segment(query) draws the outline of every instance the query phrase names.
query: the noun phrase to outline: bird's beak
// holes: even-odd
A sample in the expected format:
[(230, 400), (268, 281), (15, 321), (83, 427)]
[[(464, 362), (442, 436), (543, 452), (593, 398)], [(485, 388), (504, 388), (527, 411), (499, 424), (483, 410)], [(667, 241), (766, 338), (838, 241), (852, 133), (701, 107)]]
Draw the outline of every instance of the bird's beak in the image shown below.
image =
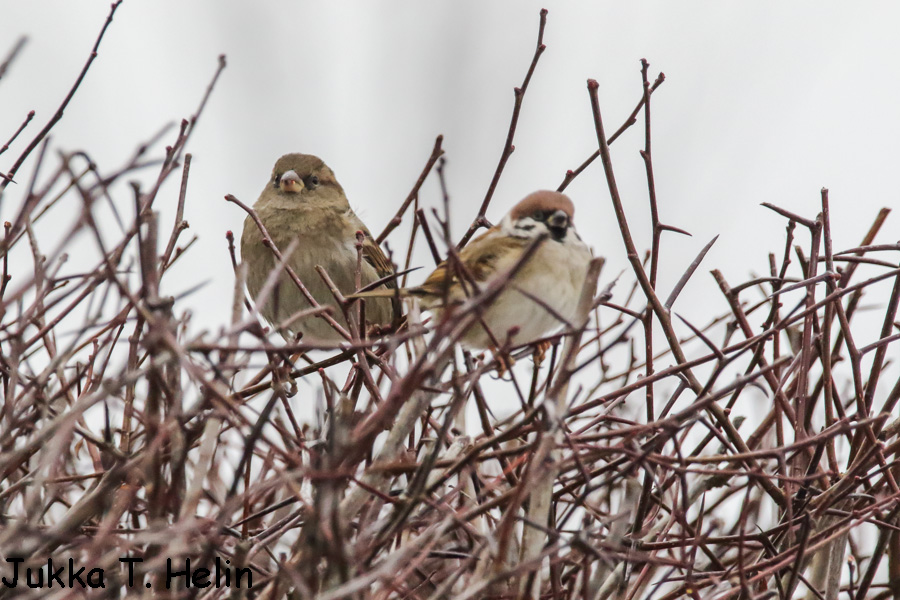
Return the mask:
[(294, 170), (288, 170), (281, 176), (280, 185), (282, 191), (290, 193), (297, 193), (303, 190), (305, 186), (302, 180)]
[(565, 212), (561, 210), (557, 210), (547, 219), (547, 223), (550, 228), (557, 229), (564, 229), (568, 227), (569, 223), (569, 217)]

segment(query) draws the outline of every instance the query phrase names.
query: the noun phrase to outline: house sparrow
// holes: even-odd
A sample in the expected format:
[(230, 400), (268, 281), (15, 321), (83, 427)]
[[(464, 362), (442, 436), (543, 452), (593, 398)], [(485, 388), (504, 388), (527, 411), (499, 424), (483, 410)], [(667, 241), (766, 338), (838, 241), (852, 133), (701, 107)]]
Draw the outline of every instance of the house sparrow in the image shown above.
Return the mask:
[[(345, 195), (332, 170), (319, 157), (295, 153), (279, 158), (266, 185), (253, 208), (277, 247), (283, 252), (295, 238), (300, 244), (286, 261), (320, 305), (335, 307), (332, 315), (339, 324), (347, 325), (333, 296), (315, 268), (318, 264), (324, 268), (342, 294), (349, 295), (356, 290), (357, 250), (357, 231), (365, 235), (362, 247), (361, 287), (393, 274), (392, 266), (363, 223), (352, 210)], [(271, 250), (264, 245), (261, 232), (250, 216), (245, 219), (241, 241), (241, 257), (248, 266), (247, 286), (251, 295), (256, 299), (277, 262)], [(275, 291), (258, 311), (273, 325), (277, 325), (299, 311), (312, 307), (286, 272), (281, 272)], [(285, 328), (292, 334), (301, 333), (317, 340), (336, 341), (343, 339), (324, 319), (313, 317), (294, 321)], [(389, 324), (394, 313), (391, 298), (376, 298), (366, 304), (366, 319), (375, 324)], [(393, 279), (386, 287), (395, 287)]]
[[(521, 200), (500, 222), (478, 237), (460, 251), (459, 258), (471, 278), (482, 289), (498, 277), (505, 277), (537, 237), (546, 237), (533, 254), (511, 277), (501, 292), (483, 309), (482, 320), (490, 332), (479, 321), (472, 325), (458, 341), (470, 349), (484, 349), (504, 343), (511, 330), (513, 346), (535, 341), (574, 317), (589, 264), (592, 258), (590, 249), (577, 234), (573, 225), (574, 205), (566, 195), (551, 191), (538, 191)], [(399, 290), (400, 295), (419, 297), (425, 309), (440, 313), (462, 303), (476, 292), (464, 277), (462, 284), (453, 266), (444, 260), (420, 286)], [(378, 290), (359, 294), (355, 297), (385, 297), (398, 291)]]

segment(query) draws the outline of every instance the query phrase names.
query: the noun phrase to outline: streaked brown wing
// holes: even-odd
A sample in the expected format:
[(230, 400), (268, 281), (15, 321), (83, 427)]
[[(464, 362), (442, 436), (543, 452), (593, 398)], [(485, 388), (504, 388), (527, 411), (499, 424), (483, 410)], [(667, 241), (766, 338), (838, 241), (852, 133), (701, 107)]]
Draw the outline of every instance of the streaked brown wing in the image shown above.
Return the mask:
[[(448, 270), (448, 263), (445, 261), (438, 265), (435, 269), (426, 279), (423, 283), (410, 291), (418, 294), (437, 295), (441, 294), (443, 289), (447, 284)], [(457, 278), (453, 275), (451, 282)]]
[[(369, 230), (349, 206), (343, 216), (355, 232), (362, 232), (365, 236), (363, 242), (362, 250), (364, 259), (375, 269), (379, 279), (393, 274), (394, 270), (392, 265), (379, 246), (374, 240)], [(396, 288), (396, 283), (392, 281), (387, 284), (387, 287)]]
[[(491, 229), (476, 238), (460, 251), (460, 261), (464, 264), (474, 280), (480, 284), (488, 281), (497, 270), (501, 258), (509, 257), (511, 252), (521, 251), (524, 247), (522, 241), (508, 236), (498, 235), (497, 229)], [(444, 261), (432, 272), (419, 288), (421, 293), (433, 295), (442, 295), (445, 286), (452, 285), (459, 280), (455, 269), (450, 268), (448, 262)]]
[[(394, 270), (392, 265), (367, 228), (361, 228), (365, 236), (362, 247), (363, 257), (376, 271), (380, 279), (393, 274)], [(402, 307), (398, 296), (392, 296), (391, 301), (394, 323), (397, 324), (402, 316)], [(397, 288), (397, 283), (394, 278), (383, 285), (388, 288), (393, 290)]]
[[(385, 277), (394, 273), (394, 270), (390, 262), (384, 254), (382, 250), (372, 237), (368, 230), (363, 230), (365, 237), (362, 248), (363, 252), (363, 258), (371, 265), (375, 268), (379, 278)], [(384, 284), (390, 288), (396, 288), (396, 281), (392, 280)]]

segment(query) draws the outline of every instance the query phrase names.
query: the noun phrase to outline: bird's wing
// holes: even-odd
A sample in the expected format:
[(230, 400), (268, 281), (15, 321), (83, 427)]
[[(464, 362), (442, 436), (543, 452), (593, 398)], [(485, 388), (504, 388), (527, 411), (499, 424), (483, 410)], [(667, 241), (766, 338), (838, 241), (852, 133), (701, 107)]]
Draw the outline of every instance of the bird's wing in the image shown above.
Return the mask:
[[(365, 236), (362, 247), (363, 257), (374, 268), (378, 274), (379, 278), (386, 277), (393, 274), (394, 270), (392, 265), (380, 247), (367, 229), (363, 229)], [(392, 279), (384, 284), (390, 288), (396, 288), (396, 280)]]
[[(460, 251), (459, 258), (473, 280), (480, 285), (488, 281), (495, 273), (513, 263), (518, 257), (527, 245), (522, 240), (503, 235), (495, 227), (476, 238)], [(420, 295), (443, 295), (445, 287), (459, 281), (457, 269), (444, 260), (418, 288)]]
[[(362, 244), (362, 251), (363, 259), (373, 267), (380, 278), (386, 277), (394, 274), (393, 266), (384, 253), (369, 231), (358, 217), (350, 210), (349, 215), (355, 226), (357, 231), (363, 232), (364, 236)], [(400, 321), (402, 313), (399, 297), (394, 294), (391, 299), (392, 308), (395, 323)], [(385, 287), (392, 290), (396, 290), (397, 284), (396, 279), (391, 279), (384, 284)]]
[[(362, 248), (363, 257), (375, 270), (379, 278), (386, 277), (393, 274), (394, 270), (392, 265), (376, 242), (368, 229), (355, 213), (350, 209), (346, 211), (346, 216), (355, 231), (360, 231), (364, 234), (364, 238)], [(387, 287), (396, 288), (396, 281), (392, 280), (385, 284)]]

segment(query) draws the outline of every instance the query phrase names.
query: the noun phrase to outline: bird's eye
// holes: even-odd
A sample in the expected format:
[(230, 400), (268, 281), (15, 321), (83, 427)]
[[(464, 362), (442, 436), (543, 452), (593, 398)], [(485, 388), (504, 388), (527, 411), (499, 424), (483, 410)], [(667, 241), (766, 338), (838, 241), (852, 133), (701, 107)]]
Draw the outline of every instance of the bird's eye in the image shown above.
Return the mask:
[(312, 188), (316, 187), (319, 183), (319, 179), (317, 175), (311, 175), (307, 180), (307, 186), (308, 188)]
[(535, 220), (539, 221), (543, 221), (545, 216), (543, 211), (538, 210), (533, 213), (532, 218)]
[(277, 173), (275, 173), (272, 182), (274, 187), (278, 187), (281, 178), (281, 174)]

